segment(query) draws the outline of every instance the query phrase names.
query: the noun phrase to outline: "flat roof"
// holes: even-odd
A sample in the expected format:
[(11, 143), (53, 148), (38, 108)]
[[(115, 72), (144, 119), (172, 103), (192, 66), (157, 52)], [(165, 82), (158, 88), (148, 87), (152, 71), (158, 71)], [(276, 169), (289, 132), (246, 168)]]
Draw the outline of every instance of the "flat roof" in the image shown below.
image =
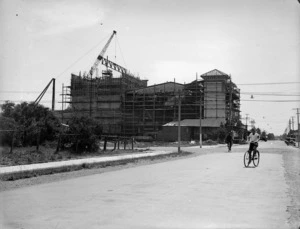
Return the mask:
[[(223, 118), (209, 118), (207, 119), (202, 119), (201, 124), (202, 127), (220, 127), (222, 123), (225, 124), (225, 119)], [(200, 120), (198, 119), (185, 119), (180, 121), (180, 126), (195, 127), (199, 127), (200, 123)], [(178, 126), (178, 121), (174, 121), (167, 123), (164, 125), (162, 126)]]

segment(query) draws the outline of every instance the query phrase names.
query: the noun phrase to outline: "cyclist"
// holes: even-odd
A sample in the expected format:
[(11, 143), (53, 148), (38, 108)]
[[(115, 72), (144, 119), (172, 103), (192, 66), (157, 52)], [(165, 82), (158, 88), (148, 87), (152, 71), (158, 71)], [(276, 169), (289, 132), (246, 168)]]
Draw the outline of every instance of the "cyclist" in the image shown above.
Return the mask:
[[(257, 157), (256, 156), (256, 151), (253, 149), (257, 149), (258, 145), (258, 141), (260, 140), (260, 135), (257, 133), (255, 128), (252, 128), (251, 131), (250, 135), (248, 137), (248, 141), (250, 141), (249, 150), (248, 149), (249, 155), (251, 155), (251, 151), (254, 150), (253, 158)], [(251, 161), (251, 157), (249, 157), (249, 161)]]
[(227, 144), (228, 148), (228, 152), (232, 151), (231, 150), (232, 144), (233, 146), (233, 141), (232, 132), (230, 131), (227, 136), (225, 140), (225, 141)]

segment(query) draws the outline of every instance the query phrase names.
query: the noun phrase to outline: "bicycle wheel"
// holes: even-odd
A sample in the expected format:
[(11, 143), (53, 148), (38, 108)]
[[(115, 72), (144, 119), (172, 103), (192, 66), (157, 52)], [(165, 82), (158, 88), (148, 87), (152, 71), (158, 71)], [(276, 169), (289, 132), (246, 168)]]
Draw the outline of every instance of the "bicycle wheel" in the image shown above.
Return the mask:
[(249, 153), (247, 150), (244, 155), (244, 163), (245, 167), (248, 167), (250, 163), (249, 162)]
[(254, 159), (253, 157), (253, 163), (256, 168), (259, 164), (260, 158), (260, 154), (258, 150), (256, 150), (256, 155)]

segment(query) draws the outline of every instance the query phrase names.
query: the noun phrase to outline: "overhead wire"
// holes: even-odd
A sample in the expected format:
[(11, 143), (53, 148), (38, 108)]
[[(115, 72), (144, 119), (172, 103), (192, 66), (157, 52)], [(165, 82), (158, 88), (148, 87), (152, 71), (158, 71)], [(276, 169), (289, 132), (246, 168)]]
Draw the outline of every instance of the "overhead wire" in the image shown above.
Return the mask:
[(300, 102), (300, 100), (257, 100), (252, 99), (248, 100), (241, 100), (239, 101), (244, 101), (259, 102)]
[(242, 84), (244, 83), (240, 84), (236, 84), (240, 86), (241, 85), (276, 85), (291, 84), (300, 84), (300, 82), (298, 81), (294, 82), (280, 82), (266, 83), (248, 83)]
[(78, 62), (84, 57), (88, 55), (91, 51), (95, 50), (100, 44), (106, 40), (108, 36), (104, 38), (90, 49), (82, 55), (74, 62), (70, 65), (62, 72), (57, 76), (56, 75), (56, 79), (58, 79), (60, 77), (68, 70), (74, 65)]
[(244, 95), (254, 95), (269, 96), (300, 96), (300, 94), (282, 94), (268, 93), (270, 94), (266, 93), (262, 93), (258, 92), (259, 93), (253, 92), (242, 92), (239, 94)]
[(116, 41), (120, 50), (120, 53), (125, 66), (126, 69), (127, 67), (123, 54), (118, 40), (116, 36)]

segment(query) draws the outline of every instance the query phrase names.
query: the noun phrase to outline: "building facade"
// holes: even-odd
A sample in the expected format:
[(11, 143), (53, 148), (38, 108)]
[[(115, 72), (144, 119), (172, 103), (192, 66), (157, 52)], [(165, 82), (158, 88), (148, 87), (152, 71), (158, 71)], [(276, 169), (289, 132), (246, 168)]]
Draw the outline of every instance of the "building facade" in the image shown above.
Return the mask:
[(201, 75), (201, 78), (187, 84), (182, 84), (174, 82), (168, 82), (156, 85), (147, 86), (147, 81), (128, 75), (123, 74), (117, 78), (113, 77), (112, 73), (108, 71), (104, 72), (100, 78), (90, 79), (76, 75), (72, 75), (69, 100), (65, 99), (70, 105), (68, 111), (62, 111), (69, 114), (87, 115), (99, 121), (103, 128), (103, 133), (108, 134), (132, 136), (150, 136), (155, 139), (161, 139), (161, 136), (165, 129), (176, 126), (179, 116), (179, 105), (181, 111), (180, 118), (183, 123), (188, 123), (187, 128), (189, 139), (199, 139), (199, 118), (202, 118), (203, 127), (209, 130), (212, 128), (218, 128), (222, 125), (235, 127), (240, 119), (240, 91), (232, 81), (230, 76), (216, 69)]

